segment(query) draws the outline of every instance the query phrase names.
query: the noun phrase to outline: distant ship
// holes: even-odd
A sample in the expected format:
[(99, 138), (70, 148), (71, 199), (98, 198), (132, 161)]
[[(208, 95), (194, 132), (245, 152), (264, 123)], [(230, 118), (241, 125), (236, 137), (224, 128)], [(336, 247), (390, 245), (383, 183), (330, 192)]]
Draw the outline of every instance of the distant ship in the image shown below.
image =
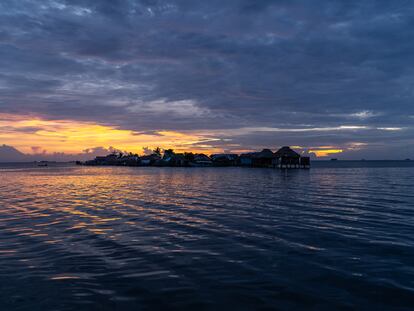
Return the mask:
[(36, 165), (39, 167), (47, 167), (48, 166), (48, 162), (46, 161), (41, 161)]
[(337, 161), (339, 159), (335, 158), (331, 158), (330, 161)]

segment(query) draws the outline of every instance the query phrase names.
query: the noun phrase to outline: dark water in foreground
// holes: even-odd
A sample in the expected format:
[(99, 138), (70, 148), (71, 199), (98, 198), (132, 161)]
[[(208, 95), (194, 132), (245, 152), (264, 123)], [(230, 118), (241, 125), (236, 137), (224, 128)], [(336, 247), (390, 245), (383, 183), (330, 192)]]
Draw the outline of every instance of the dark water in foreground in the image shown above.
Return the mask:
[(414, 310), (414, 167), (361, 167), (335, 168), (316, 164), (310, 171), (303, 170), (289, 171), (286, 177), (282, 171), (267, 169), (215, 168), (94, 168), (69, 166), (40, 168), (27, 166), (0, 165), (0, 310)]

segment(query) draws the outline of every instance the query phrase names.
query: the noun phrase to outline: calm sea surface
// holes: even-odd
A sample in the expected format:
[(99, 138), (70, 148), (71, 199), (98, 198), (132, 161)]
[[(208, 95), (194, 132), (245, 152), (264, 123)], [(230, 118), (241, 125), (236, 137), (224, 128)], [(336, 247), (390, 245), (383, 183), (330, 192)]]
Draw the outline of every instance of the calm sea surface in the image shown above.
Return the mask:
[(339, 163), (314, 163), (312, 170), (294, 170), (287, 172), (269, 169), (215, 168), (145, 168), (56, 166), (38, 167), (31, 165), (0, 165), (0, 310), (331, 310), (414, 310), (414, 162), (347, 162)]

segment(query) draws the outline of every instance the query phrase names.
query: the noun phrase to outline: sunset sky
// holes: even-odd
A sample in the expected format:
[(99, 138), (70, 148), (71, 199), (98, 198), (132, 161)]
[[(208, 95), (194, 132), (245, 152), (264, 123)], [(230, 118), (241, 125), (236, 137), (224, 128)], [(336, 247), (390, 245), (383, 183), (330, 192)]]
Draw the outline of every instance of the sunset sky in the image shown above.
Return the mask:
[(105, 0), (1, 0), (0, 5), (0, 145), (12, 146), (25, 154), (51, 155), (58, 153), (78, 155), (96, 150), (107, 151), (110, 147), (142, 154), (155, 147), (210, 153), (221, 152), (239, 152), (290, 145), (302, 153), (313, 153), (320, 157), (334, 157), (346, 159), (395, 159), (414, 158), (414, 1), (361, 1), (211, 0), (205, 1)]

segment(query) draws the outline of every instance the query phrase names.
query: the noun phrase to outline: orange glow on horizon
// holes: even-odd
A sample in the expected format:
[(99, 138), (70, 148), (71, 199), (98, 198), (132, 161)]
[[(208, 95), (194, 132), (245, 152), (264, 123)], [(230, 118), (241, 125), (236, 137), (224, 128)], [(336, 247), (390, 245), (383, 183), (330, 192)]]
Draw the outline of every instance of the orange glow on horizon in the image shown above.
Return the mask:
[(1, 144), (10, 145), (25, 153), (31, 154), (38, 153), (46, 153), (63, 152), (69, 154), (75, 154), (80, 153), (84, 150), (96, 147), (103, 147), (107, 148), (110, 146), (122, 150), (142, 154), (143, 148), (146, 147), (153, 149), (159, 146), (166, 149), (171, 148), (177, 151), (207, 152), (220, 152), (221, 150), (209, 145), (209, 142), (217, 141), (218, 139), (207, 134), (187, 133), (172, 131), (159, 131), (152, 133), (142, 133), (130, 130), (126, 130), (115, 127), (96, 124), (88, 122), (65, 120), (47, 120), (36, 117), (27, 117), (4, 114), (0, 114), (0, 140)]
[[(227, 152), (239, 154), (257, 151), (261, 148), (247, 148), (233, 141), (231, 137), (235, 137), (246, 134), (246, 130), (241, 130), (239, 134), (237, 129), (228, 130), (174, 131), (162, 130), (150, 132), (141, 132), (119, 128), (115, 126), (104, 125), (91, 122), (70, 120), (49, 120), (36, 116), (25, 116), (13, 114), (0, 114), (0, 143), (12, 146), (26, 154), (47, 154), (60, 153), (76, 155), (98, 147), (107, 149), (111, 146), (116, 149), (142, 155), (144, 147), (152, 150), (158, 147), (165, 149), (173, 149), (177, 152), (189, 152), (210, 154)], [(314, 154), (318, 157), (325, 157), (342, 152), (349, 147), (343, 149), (339, 146), (332, 146), (326, 145), (309, 147), (296, 145), (291, 148)], [(354, 143), (355, 147), (361, 148), (362, 143)]]
[(318, 157), (326, 157), (331, 155), (334, 154), (342, 153), (343, 151), (343, 149), (321, 149), (319, 150), (309, 150), (309, 153), (313, 153)]

